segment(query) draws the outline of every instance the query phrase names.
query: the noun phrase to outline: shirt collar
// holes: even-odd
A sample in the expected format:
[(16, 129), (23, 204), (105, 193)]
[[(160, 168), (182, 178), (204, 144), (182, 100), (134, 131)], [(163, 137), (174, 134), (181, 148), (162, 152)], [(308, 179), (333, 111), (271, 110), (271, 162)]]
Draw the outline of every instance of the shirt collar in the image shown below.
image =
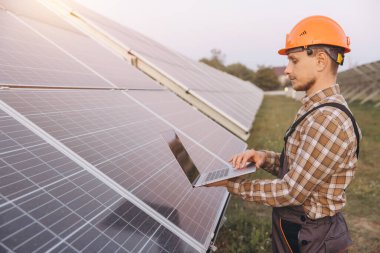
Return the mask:
[(301, 102), (303, 103), (304, 107), (308, 107), (312, 105), (311, 104), (317, 103), (323, 100), (328, 97), (330, 97), (334, 95), (340, 94), (340, 89), (339, 84), (335, 84), (327, 88), (320, 90), (316, 92), (310, 96), (304, 95), (306, 96), (302, 98)]

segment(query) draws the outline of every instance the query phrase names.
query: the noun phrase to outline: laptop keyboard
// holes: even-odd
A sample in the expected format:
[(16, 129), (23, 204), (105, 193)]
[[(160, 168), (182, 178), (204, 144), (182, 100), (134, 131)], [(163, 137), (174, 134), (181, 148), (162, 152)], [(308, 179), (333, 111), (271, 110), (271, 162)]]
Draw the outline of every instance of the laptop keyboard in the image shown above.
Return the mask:
[(216, 179), (222, 177), (227, 176), (229, 171), (229, 168), (227, 168), (218, 170), (208, 173), (208, 174), (205, 181), (208, 181)]

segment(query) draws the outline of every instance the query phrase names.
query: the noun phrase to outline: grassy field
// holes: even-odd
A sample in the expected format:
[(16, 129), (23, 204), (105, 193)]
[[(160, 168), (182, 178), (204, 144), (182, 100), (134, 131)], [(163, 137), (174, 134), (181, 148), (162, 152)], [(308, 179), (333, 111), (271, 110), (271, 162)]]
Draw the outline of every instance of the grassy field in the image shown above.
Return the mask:
[[(380, 110), (370, 103), (363, 105), (352, 103), (350, 107), (362, 131), (363, 137), (360, 147), (360, 158), (354, 180), (347, 190), (347, 204), (343, 210), (354, 242), (350, 252), (380, 252), (380, 175), (379, 171), (380, 163), (379, 153), (380, 147)], [(226, 212), (227, 220), (220, 232), (216, 244), (219, 252), (272, 252), (269, 237), (271, 225), (271, 208), (254, 203), (243, 201), (233, 196)], [(274, 150), (280, 152), (283, 145), (283, 134), (291, 123), (301, 103), (282, 96), (266, 96), (256, 117), (251, 136), (247, 143), (250, 148)], [(257, 178), (274, 178), (264, 171), (259, 171), (252, 177)]]

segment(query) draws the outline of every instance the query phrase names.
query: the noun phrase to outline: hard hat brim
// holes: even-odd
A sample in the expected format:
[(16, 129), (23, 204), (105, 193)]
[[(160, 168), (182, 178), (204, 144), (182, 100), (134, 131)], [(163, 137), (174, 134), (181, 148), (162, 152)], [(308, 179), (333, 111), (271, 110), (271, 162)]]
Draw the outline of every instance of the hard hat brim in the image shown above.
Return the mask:
[(285, 48), (282, 49), (278, 50), (278, 54), (283, 55), (287, 55), (286, 51), (288, 50)]

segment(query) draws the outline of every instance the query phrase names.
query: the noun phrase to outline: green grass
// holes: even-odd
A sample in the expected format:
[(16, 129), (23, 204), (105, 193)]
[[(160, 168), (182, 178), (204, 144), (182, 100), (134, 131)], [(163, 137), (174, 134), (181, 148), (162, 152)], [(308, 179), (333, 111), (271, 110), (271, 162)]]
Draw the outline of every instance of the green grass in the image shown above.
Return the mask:
[[(350, 107), (362, 131), (363, 137), (360, 147), (360, 156), (357, 170), (353, 181), (347, 191), (347, 204), (343, 210), (349, 227), (354, 244), (349, 252), (379, 252), (380, 246), (380, 175), (379, 171), (380, 163), (379, 153), (380, 147), (380, 109), (375, 107), (371, 102), (363, 105), (352, 103)], [(226, 214), (227, 220), (220, 232), (216, 244), (220, 252), (272, 252), (269, 237), (271, 225), (271, 208), (251, 202), (246, 202), (232, 195)], [(266, 96), (256, 117), (251, 136), (247, 142), (248, 146), (257, 149), (266, 149), (280, 152), (283, 145), (283, 137), (284, 133), (293, 120), (301, 103), (289, 98), (281, 96)], [(257, 178), (274, 178), (264, 171), (259, 171), (252, 177)]]

